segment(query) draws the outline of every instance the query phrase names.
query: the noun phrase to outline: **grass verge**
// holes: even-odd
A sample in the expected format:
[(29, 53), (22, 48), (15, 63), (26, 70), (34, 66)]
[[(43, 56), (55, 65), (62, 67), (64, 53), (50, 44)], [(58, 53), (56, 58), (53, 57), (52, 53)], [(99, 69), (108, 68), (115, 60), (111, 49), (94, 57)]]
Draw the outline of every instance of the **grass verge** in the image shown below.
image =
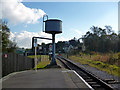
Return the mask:
[(88, 64), (88, 65), (96, 68), (100, 70), (105, 71), (110, 74), (117, 76), (119, 76), (120, 78), (120, 67), (119, 67), (115, 65), (113, 65), (99, 61), (94, 60), (82, 57), (78, 56), (69, 56), (69, 59), (74, 60), (72, 61), (78, 62), (82, 64)]
[[(47, 66), (49, 63), (50, 65), (51, 60), (49, 60), (49, 56), (47, 55), (41, 55), (41, 61), (39, 61), (40, 55), (37, 55), (38, 60), (37, 69), (44, 69), (46, 65)], [(30, 55), (32, 56), (27, 56), (30, 58), (35, 58), (35, 55)], [(58, 63), (57, 59), (56, 62), (57, 63)], [(33, 69), (35, 69), (34, 67)]]
[[(38, 61), (37, 68), (38, 69), (44, 69), (44, 67), (48, 65), (49, 63), (50, 65), (51, 60), (50, 62), (49, 57), (48, 55), (40, 55), (42, 56), (38, 55), (37, 56)], [(30, 55), (32, 56), (27, 56), (30, 58), (35, 58), (35, 55)], [(40, 58), (41, 56), (41, 60), (40, 62)], [(35, 69), (34, 67), (33, 69)]]

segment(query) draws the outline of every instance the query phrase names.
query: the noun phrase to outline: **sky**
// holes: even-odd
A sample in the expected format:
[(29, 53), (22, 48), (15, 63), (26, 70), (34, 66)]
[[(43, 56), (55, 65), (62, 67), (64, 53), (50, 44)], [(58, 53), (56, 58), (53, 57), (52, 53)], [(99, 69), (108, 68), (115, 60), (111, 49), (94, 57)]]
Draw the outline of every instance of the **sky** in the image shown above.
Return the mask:
[[(62, 20), (62, 26), (63, 24), (62, 31), (64, 31), (60, 34), (57, 34), (56, 37), (56, 42), (61, 41), (66, 41), (71, 39), (75, 37), (78, 39), (88, 31), (90, 31), (90, 27), (95, 26), (101, 27), (102, 28), (106, 28), (103, 26), (108, 25), (112, 26), (112, 28), (117, 34), (118, 30), (118, 2), (22, 2), (19, 0), (9, 0), (13, 2), (10, 3), (10, 2), (6, 4), (6, 1), (2, 6), (6, 8), (2, 10), (2, 18), (8, 21), (8, 25), (11, 31), (10, 39), (12, 40), (14, 39), (17, 43), (19, 47), (30, 48), (31, 46), (31, 40), (33, 36), (35, 36), (46, 37), (51, 38), (51, 34), (47, 34), (43, 32), (42, 31), (42, 23), (43, 25), (42, 19), (43, 15), (47, 14), (50, 20), (51, 19), (58, 19)], [(52, 42), (50, 41), (42, 40), (38, 40), (38, 43), (46, 42), (44, 43)]]

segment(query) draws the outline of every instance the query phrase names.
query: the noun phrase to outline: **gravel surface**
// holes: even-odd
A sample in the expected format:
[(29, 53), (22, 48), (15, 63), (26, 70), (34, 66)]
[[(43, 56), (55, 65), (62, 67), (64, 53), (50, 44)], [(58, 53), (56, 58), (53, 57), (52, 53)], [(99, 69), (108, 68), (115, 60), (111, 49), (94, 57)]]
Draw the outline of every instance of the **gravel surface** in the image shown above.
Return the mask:
[[(92, 67), (87, 64), (86, 65), (82, 65), (79, 63), (76, 64), (83, 68), (87, 70), (93, 74), (104, 80), (107, 79), (113, 79), (117, 81), (120, 81), (120, 77), (114, 76), (110, 74), (107, 73), (107, 72), (99, 70), (99, 69)], [(119, 90), (120, 90), (120, 83), (118, 84), (110, 84), (111, 86), (118, 89)]]

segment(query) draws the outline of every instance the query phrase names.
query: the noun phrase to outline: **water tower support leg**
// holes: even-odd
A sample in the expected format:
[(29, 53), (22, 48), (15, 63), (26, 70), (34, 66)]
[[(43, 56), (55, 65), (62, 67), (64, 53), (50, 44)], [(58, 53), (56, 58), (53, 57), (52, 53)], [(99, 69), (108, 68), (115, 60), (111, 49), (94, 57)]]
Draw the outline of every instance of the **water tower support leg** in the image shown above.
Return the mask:
[(52, 53), (53, 57), (52, 55), (51, 65), (57, 65), (55, 58), (55, 34), (52, 34), (52, 42), (53, 46), (52, 49)]

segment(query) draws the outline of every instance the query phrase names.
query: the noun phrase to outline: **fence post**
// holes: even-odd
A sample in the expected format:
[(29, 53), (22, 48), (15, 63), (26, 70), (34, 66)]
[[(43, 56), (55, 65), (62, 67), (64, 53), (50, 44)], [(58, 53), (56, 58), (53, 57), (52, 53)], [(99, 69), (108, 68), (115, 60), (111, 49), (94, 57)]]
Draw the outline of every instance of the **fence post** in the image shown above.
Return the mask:
[(17, 70), (16, 65), (16, 54), (14, 54), (13, 58), (14, 56), (14, 72), (18, 71)]

